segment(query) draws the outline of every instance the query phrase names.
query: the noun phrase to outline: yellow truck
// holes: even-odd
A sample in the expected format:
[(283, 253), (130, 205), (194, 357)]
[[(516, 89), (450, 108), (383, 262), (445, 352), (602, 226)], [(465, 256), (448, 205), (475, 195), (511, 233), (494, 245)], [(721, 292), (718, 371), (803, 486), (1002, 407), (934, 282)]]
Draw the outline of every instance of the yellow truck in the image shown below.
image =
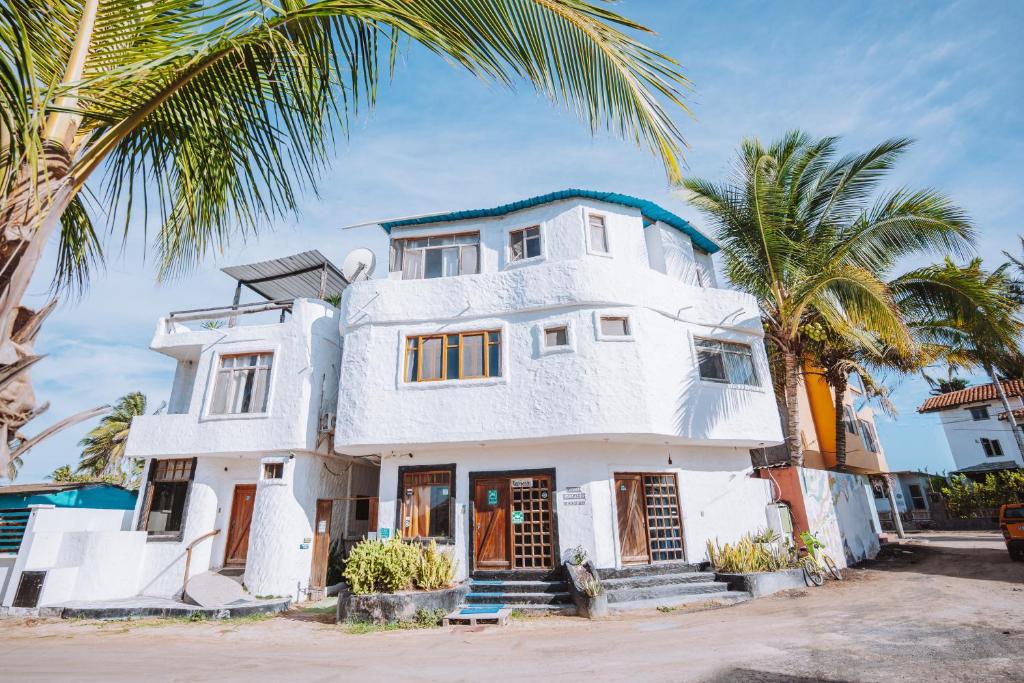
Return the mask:
[(999, 522), (1006, 546), (1012, 560), (1019, 561), (1024, 560), (1024, 504), (1019, 503), (1001, 505), (999, 513)]

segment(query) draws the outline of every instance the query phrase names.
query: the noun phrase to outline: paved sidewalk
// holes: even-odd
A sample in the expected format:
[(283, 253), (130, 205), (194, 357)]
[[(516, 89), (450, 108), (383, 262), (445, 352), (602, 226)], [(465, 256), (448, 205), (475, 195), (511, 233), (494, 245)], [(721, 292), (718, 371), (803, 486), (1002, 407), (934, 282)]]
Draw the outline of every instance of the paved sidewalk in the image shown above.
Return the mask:
[(0, 620), (0, 640), (4, 645), (2, 680), (19, 681), (219, 681), (534, 681), (539, 680), (634, 681), (982, 681), (1021, 680), (1024, 672), (1024, 563), (1011, 563), (998, 533), (975, 532), (919, 534), (889, 557), (850, 571), (848, 581), (752, 601), (742, 605), (698, 613), (645, 611), (594, 622), (564, 616), (514, 622), (508, 628), (477, 631), (458, 628), (355, 634), (297, 611), (261, 621), (188, 624), (158, 622), (118, 623)]

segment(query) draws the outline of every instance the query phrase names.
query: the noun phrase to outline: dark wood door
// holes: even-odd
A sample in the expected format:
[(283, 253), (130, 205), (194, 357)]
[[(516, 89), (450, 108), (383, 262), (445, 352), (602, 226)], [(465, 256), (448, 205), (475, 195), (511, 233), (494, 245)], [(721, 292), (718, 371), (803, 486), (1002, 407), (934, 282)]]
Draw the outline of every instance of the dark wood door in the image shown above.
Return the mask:
[(316, 519), (314, 529), (313, 553), (310, 580), (310, 587), (314, 589), (322, 589), (326, 588), (326, 582), (329, 558), (331, 526), (331, 521), (333, 509), (333, 501), (329, 499), (319, 499), (316, 506)]
[(475, 540), (474, 569), (483, 570), (495, 570), (510, 569), (510, 563), (508, 479), (477, 479), (474, 484), (474, 536)]
[(225, 565), (245, 565), (249, 541), (249, 535), (256, 493), (256, 484), (244, 484), (235, 486), (232, 504), (225, 555)]
[(615, 474), (615, 484), (618, 530), (623, 564), (648, 563), (650, 559), (642, 474)]

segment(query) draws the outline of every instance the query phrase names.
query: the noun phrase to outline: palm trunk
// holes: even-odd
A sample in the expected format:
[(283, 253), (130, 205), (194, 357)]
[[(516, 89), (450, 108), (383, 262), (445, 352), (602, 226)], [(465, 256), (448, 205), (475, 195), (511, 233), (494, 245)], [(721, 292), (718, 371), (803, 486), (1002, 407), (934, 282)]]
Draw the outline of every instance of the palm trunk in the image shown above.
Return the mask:
[(991, 364), (986, 364), (985, 368), (996, 389), (997, 394), (1007, 414), (1007, 419), (1018, 448), (1018, 454), (1024, 462), (1024, 436), (1020, 429), (1013, 413), (1013, 409), (1009, 402), (1002, 384), (998, 379)]
[(799, 403), (800, 367), (798, 356), (790, 350), (783, 350), (785, 376), (784, 380), (786, 408), (786, 441), (790, 459), (790, 464), (794, 466), (803, 466), (803, 447), (800, 435)]
[(835, 395), (836, 463), (836, 468), (843, 471), (846, 467), (847, 446), (846, 437), (846, 433), (844, 414), (844, 400), (848, 385), (848, 381), (846, 375), (842, 375), (836, 378), (834, 389)]

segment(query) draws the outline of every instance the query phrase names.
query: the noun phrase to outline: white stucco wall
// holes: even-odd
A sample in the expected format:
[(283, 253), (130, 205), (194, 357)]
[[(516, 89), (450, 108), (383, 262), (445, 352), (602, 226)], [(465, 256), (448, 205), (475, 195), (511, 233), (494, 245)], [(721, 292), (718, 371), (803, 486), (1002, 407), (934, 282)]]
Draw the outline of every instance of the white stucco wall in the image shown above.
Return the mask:
[[(339, 372), (341, 345), (336, 309), (323, 301), (300, 299), (295, 301), (292, 314), (282, 323), (216, 329), (191, 330), (179, 324), (169, 333), (166, 318), (159, 322), (150, 348), (179, 359), (168, 414), (140, 416), (134, 419), (126, 449), (128, 457), (182, 457), (206, 454), (213, 455), (259, 454), (270, 451), (313, 450), (317, 447), (317, 423), (321, 410), (333, 413), (336, 381)], [(208, 410), (214, 388), (211, 378), (219, 364), (220, 355), (249, 352), (274, 352), (267, 411), (261, 414), (211, 415)]]
[[(750, 457), (743, 449), (670, 447), (639, 444), (569, 441), (528, 446), (489, 446), (416, 452), (412, 458), (398, 455), (382, 460), (378, 527), (394, 530), (398, 522), (396, 500), (399, 466), (456, 464), (455, 489), (456, 502), (455, 525), (456, 553), (459, 562), (458, 575), (465, 578), (469, 570), (468, 529), (470, 510), (469, 473), (554, 468), (559, 553), (563, 558), (568, 549), (582, 544), (598, 567), (619, 566), (618, 531), (613, 489), (615, 472), (675, 472), (678, 476), (686, 561), (699, 562), (706, 558), (706, 540), (735, 541), (742, 534), (766, 526), (765, 507), (770, 501), (769, 482), (750, 478)], [(566, 505), (563, 496), (567, 487), (580, 487), (586, 494), (586, 505)]]
[(874, 557), (880, 548), (879, 536), (880, 528), (868, 476), (806, 468), (800, 468), (800, 478), (810, 530), (826, 545), (825, 550), (841, 567)]
[[(984, 463), (1005, 463), (1016, 462), (1019, 467), (1024, 467), (1024, 463), (1007, 420), (997, 420), (997, 414), (1005, 412), (1000, 401), (989, 401), (963, 405), (938, 412), (957, 470)], [(980, 438), (998, 439), (1003, 452), (1002, 456), (991, 457), (985, 455)], [(972, 419), (969, 408), (987, 406), (989, 418), (976, 421)], [(1017, 396), (1008, 399), (1013, 408), (1024, 408), (1024, 398)]]

